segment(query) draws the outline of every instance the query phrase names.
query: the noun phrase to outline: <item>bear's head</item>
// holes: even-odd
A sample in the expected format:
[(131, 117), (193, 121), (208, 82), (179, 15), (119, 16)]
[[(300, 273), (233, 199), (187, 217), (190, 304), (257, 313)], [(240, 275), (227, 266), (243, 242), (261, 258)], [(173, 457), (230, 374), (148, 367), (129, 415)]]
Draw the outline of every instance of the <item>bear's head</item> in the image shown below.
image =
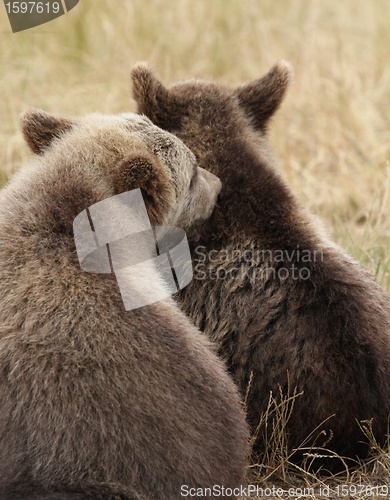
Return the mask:
[(74, 179), (76, 173), (81, 183), (84, 177), (89, 183), (104, 186), (105, 197), (140, 188), (152, 225), (175, 225), (186, 229), (210, 216), (216, 202), (221, 186), (219, 179), (207, 171), (198, 167), (194, 154), (178, 138), (156, 126), (146, 117), (130, 113), (115, 115), (92, 114), (73, 119), (52, 115), (39, 110), (28, 110), (21, 117), (22, 129), (27, 143), (32, 151), (43, 159), (46, 166), (55, 177), (60, 169), (66, 185), (68, 175)]
[[(251, 142), (257, 142), (265, 154), (269, 153), (266, 134), (269, 121), (282, 102), (292, 77), (292, 69), (288, 62), (281, 61), (261, 78), (240, 87), (232, 88), (213, 81), (191, 80), (177, 83), (168, 88), (156, 77), (146, 63), (138, 63), (132, 70), (133, 95), (137, 103), (139, 112), (149, 117), (155, 124), (179, 137), (195, 154), (210, 171), (221, 177), (224, 184), (228, 171), (221, 172), (216, 153), (218, 148), (222, 151), (228, 150), (231, 140), (250, 136)], [(232, 163), (240, 165), (240, 158), (235, 158), (233, 153)]]
[[(132, 69), (133, 93), (140, 112), (146, 115), (157, 125), (176, 135), (193, 151), (200, 165), (219, 177), (223, 184), (223, 191), (218, 204), (203, 232), (212, 234), (213, 240), (225, 244), (236, 236), (256, 233), (257, 237), (266, 230), (269, 219), (274, 220), (284, 213), (292, 214), (292, 196), (277, 170), (274, 156), (267, 137), (267, 131), (270, 120), (282, 102), (292, 76), (292, 69), (287, 62), (279, 62), (263, 77), (243, 86), (233, 88), (218, 82), (199, 80), (189, 80), (166, 87), (156, 77), (145, 63), (140, 63)], [(283, 234), (285, 227), (278, 227), (278, 234)]]

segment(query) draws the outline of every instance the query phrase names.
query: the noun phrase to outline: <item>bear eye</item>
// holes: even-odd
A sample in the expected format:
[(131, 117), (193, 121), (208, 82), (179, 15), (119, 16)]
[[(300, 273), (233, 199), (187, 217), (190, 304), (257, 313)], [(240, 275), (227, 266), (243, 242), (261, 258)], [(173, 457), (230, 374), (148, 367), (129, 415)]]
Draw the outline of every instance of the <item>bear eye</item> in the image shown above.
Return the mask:
[(198, 176), (198, 169), (196, 166), (193, 171), (193, 174), (190, 182), (189, 189), (192, 189)]

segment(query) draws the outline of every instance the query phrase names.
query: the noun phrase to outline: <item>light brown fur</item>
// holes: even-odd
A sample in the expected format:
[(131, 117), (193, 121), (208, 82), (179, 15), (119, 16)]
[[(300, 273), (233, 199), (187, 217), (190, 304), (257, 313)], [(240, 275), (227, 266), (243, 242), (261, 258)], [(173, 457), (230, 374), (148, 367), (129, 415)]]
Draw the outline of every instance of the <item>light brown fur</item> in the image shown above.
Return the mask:
[[(253, 433), (267, 405), (270, 391), (277, 397), (280, 386), (284, 393), (295, 388), (304, 394), (296, 399), (293, 412), (286, 428), (287, 442), (290, 452), (299, 447), (318, 425), (316, 446), (326, 443), (327, 448), (347, 457), (366, 456), (367, 442), (356, 421), (372, 419), (374, 432), (380, 442), (385, 442), (390, 405), (390, 299), (362, 267), (326, 237), (318, 222), (301, 206), (278, 172), (265, 134), (270, 119), (281, 103), (291, 77), (291, 71), (287, 63), (279, 63), (262, 78), (234, 90), (216, 82), (192, 80), (165, 87), (144, 63), (133, 68), (133, 88), (139, 111), (183, 140), (197, 156), (201, 165), (220, 177), (223, 183), (223, 193), (199, 247), (193, 250), (198, 277), (179, 297), (183, 309), (216, 345), (244, 396), (253, 372), (253, 377), (247, 401), (249, 422)], [(264, 452), (267, 437), (263, 428), (256, 441), (255, 452)], [(296, 272), (308, 268), (309, 279), (293, 278), (294, 265)], [(309, 262), (303, 262), (296, 252), (306, 250), (311, 257)], [(340, 467), (338, 460), (319, 461), (329, 467)], [(225, 278), (218, 279), (217, 272), (225, 270)], [(283, 262), (276, 259), (277, 252), (283, 252)], [(282, 267), (286, 269), (280, 277), (277, 273)], [(307, 445), (315, 444), (312, 438)]]
[[(196, 164), (193, 155), (179, 140), (153, 126), (149, 120), (131, 114), (116, 116), (92, 115), (71, 121), (34, 111), (24, 115), (22, 121), (26, 140), (38, 155), (10, 181), (0, 194), (0, 370), (0, 498), (52, 499), (56, 498), (165, 500), (180, 499), (180, 485), (205, 487), (217, 484), (236, 486), (244, 480), (247, 432), (239, 398), (233, 383), (209, 345), (171, 299), (126, 312), (114, 276), (82, 272), (76, 254), (72, 228), (74, 218), (90, 205), (126, 190), (142, 187), (152, 223), (186, 225), (211, 213), (220, 185), (214, 176), (198, 172), (201, 183), (195, 191), (188, 188)], [(149, 283), (139, 283), (135, 277), (128, 277), (134, 287), (161, 286), (155, 273)]]

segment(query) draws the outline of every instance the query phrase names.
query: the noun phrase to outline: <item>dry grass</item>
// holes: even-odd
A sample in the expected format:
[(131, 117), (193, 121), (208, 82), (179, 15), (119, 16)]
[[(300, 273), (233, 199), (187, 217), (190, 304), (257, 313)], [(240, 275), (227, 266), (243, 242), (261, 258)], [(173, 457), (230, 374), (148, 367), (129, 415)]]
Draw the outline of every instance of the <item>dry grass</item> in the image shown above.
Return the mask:
[[(326, 446), (331, 436), (325, 436), (316, 427), (307, 438), (315, 437), (316, 448), (307, 444), (308, 439), (301, 443), (297, 450), (301, 450), (304, 454), (304, 461), (299, 466), (291, 461), (292, 451), (287, 451), (285, 428), (294, 409), (295, 400), (302, 395), (293, 390), (287, 394), (270, 395), (267, 409), (261, 417), (257, 431), (264, 433), (269, 437), (267, 447), (264, 453), (256, 463), (251, 466), (248, 472), (248, 480), (249, 484), (259, 485), (263, 490), (263, 496), (267, 496), (268, 491), (281, 490), (279, 494), (270, 495), (269, 498), (288, 498), (292, 497), (317, 499), (322, 498), (390, 498), (390, 466), (389, 441), (385, 447), (379, 445), (373, 435), (370, 421), (361, 422), (360, 425), (370, 444), (370, 457), (363, 461), (356, 460), (354, 464), (347, 465), (347, 459), (331, 452)], [(315, 473), (311, 466), (314, 460), (326, 456), (327, 460), (334, 459), (343, 466), (340, 472), (332, 475), (323, 469)]]
[[(192, 76), (217, 78), (236, 84), (258, 77), (277, 60), (283, 58), (293, 62), (296, 74), (295, 83), (272, 128), (271, 137), (285, 175), (293, 189), (311, 209), (323, 219), (337, 241), (368, 267), (385, 288), (390, 289), (389, 261), (390, 109), (390, 67), (388, 60), (390, 41), (390, 4), (388, 0), (326, 0), (261, 0), (170, 0), (81, 0), (80, 5), (69, 14), (46, 25), (15, 35), (10, 31), (4, 8), (0, 5), (0, 183), (29, 157), (18, 128), (18, 114), (29, 105), (55, 112), (78, 114), (92, 111), (115, 112), (134, 110), (129, 91), (128, 69), (136, 60), (147, 59), (166, 82)], [(256, 468), (256, 480), (266, 484), (318, 484), (319, 479), (291, 468), (283, 451), (283, 436), (276, 433), (268, 455), (269, 463)], [(389, 481), (390, 471), (389, 457), (380, 449), (379, 458), (361, 466), (360, 470), (343, 476), (340, 482), (371, 483)]]

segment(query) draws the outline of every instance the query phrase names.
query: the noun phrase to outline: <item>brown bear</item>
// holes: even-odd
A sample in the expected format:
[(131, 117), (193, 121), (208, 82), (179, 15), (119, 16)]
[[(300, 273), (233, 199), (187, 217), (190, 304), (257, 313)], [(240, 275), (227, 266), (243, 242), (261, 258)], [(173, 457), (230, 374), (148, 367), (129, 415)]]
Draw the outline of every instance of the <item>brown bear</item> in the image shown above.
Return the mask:
[[(275, 398), (281, 389), (284, 394), (298, 392), (286, 429), (287, 443), (291, 453), (299, 447), (325, 446), (332, 453), (352, 458), (365, 456), (368, 449), (367, 439), (358, 422), (372, 419), (372, 428), (377, 439), (383, 442), (387, 433), (390, 402), (390, 298), (360, 265), (326, 237), (316, 221), (301, 205), (281, 177), (266, 137), (268, 122), (282, 101), (291, 78), (291, 70), (286, 62), (276, 64), (264, 77), (233, 90), (220, 83), (198, 80), (180, 82), (167, 89), (143, 62), (132, 69), (133, 90), (138, 109), (156, 124), (178, 136), (194, 152), (202, 166), (221, 178), (223, 185), (222, 195), (194, 253), (199, 276), (178, 296), (183, 309), (216, 345), (246, 400), (247, 416), (252, 432), (258, 435), (254, 450), (259, 453), (264, 452), (269, 435), (265, 426), (258, 432), (259, 417), (266, 411), (271, 391)], [(337, 458), (330, 458), (319, 465), (336, 468), (341, 465)]]
[[(244, 480), (248, 436), (244, 414), (238, 391), (216, 353), (171, 298), (126, 312), (114, 275), (82, 271), (76, 252), (73, 225), (76, 216), (92, 205), (133, 189), (141, 189), (152, 224), (176, 224), (184, 229), (210, 215), (220, 188), (220, 180), (198, 167), (194, 156), (179, 139), (153, 125), (148, 119), (131, 113), (115, 116), (94, 114), (75, 119), (58, 117), (32, 110), (21, 116), (24, 135), (35, 156), (30, 164), (17, 173), (0, 193), (0, 299), (1, 303), (0, 350), (0, 499), (51, 499), (58, 498), (156, 500), (182, 499), (181, 488), (238, 487)], [(152, 268), (147, 279), (129, 275), (127, 284), (136, 291), (164, 287), (160, 274)], [(230, 489), (223, 498), (236, 498)]]

